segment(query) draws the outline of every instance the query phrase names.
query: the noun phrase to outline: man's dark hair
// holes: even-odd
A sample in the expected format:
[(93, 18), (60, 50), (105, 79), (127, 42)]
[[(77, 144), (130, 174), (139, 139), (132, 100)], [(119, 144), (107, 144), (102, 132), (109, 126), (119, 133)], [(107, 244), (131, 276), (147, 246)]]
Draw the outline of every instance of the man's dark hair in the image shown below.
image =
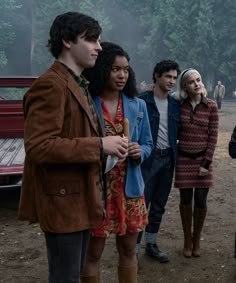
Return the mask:
[[(129, 55), (124, 51), (122, 47), (114, 43), (108, 42), (101, 43), (102, 49), (98, 56), (96, 63), (94, 67), (90, 69), (84, 69), (83, 74), (88, 81), (90, 82), (89, 86), (89, 90), (92, 96), (100, 96), (104, 90), (108, 82), (112, 68), (112, 66), (115, 60), (116, 56), (126, 57), (128, 61), (130, 60)], [(137, 90), (136, 85), (135, 74), (132, 68), (129, 65), (129, 76), (123, 91), (126, 95), (132, 97), (137, 95)]]
[(158, 77), (161, 77), (163, 73), (168, 72), (171, 70), (175, 70), (177, 71), (177, 75), (181, 74), (180, 73), (179, 65), (174, 61), (170, 60), (163, 60), (156, 64), (153, 71), (153, 82), (156, 83), (155, 73), (156, 75), (157, 73)]
[(96, 41), (101, 33), (102, 29), (97, 20), (87, 15), (76, 12), (67, 12), (56, 17), (50, 29), (50, 37), (48, 41), (48, 47), (53, 56), (57, 59), (62, 52), (63, 44), (62, 40), (71, 41), (76, 43), (78, 35), (83, 35), (83, 38), (88, 41)]

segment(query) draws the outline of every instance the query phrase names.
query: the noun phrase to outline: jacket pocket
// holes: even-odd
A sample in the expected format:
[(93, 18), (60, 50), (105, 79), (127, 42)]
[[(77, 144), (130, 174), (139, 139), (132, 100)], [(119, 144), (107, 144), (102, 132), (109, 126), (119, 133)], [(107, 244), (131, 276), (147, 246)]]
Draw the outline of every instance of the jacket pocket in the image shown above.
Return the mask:
[(48, 181), (44, 184), (44, 188), (43, 189), (44, 193), (48, 195), (52, 195), (64, 197), (68, 195), (75, 194), (79, 194), (81, 191), (80, 187), (79, 180), (76, 182), (67, 181), (61, 182)]
[(132, 134), (131, 139), (133, 142), (137, 142), (139, 140), (139, 136), (141, 132), (142, 123), (143, 119), (143, 112), (138, 112), (138, 114), (134, 123), (133, 133)]
[(65, 166), (54, 165), (54, 166), (43, 167), (39, 167), (38, 170), (38, 174), (40, 175), (43, 193), (50, 195), (60, 196), (62, 197), (73, 194), (79, 194), (81, 191), (81, 179), (82, 177), (78, 167), (69, 167), (69, 165), (66, 169)]

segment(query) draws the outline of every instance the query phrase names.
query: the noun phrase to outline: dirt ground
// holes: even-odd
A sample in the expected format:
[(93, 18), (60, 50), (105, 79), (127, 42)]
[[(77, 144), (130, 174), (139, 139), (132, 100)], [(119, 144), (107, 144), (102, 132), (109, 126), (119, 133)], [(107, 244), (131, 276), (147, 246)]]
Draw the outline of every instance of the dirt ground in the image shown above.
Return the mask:
[[(178, 191), (173, 188), (168, 203), (166, 211), (161, 228), (159, 239), (159, 244), (162, 249), (168, 251), (170, 258), (170, 262), (166, 264), (161, 264), (156, 261), (145, 256), (143, 246), (141, 253), (140, 260), (139, 283), (148, 283), (157, 282), (172, 283), (186, 282), (190, 283), (205, 282), (214, 283), (212, 282), (231, 283), (236, 282), (236, 259), (233, 258), (234, 242), (234, 234), (236, 230), (235, 212), (236, 200), (236, 160), (231, 160), (228, 155), (228, 142), (233, 128), (236, 123), (236, 100), (224, 102), (220, 115), (220, 132), (215, 156), (214, 165), (215, 186), (210, 190), (208, 200), (208, 213), (201, 241), (202, 250), (202, 254), (201, 258), (195, 258), (185, 259), (182, 255), (182, 245), (183, 237), (178, 209), (178, 202), (179, 198)], [(17, 221), (17, 208), (19, 196), (19, 192), (0, 192), (0, 282), (15, 283), (39, 283), (47, 282), (47, 264), (44, 237), (38, 225), (31, 225)], [(115, 246), (114, 238), (110, 238), (107, 242), (106, 248), (103, 255), (101, 276), (104, 283), (113, 283), (118, 282), (116, 273), (117, 257)]]

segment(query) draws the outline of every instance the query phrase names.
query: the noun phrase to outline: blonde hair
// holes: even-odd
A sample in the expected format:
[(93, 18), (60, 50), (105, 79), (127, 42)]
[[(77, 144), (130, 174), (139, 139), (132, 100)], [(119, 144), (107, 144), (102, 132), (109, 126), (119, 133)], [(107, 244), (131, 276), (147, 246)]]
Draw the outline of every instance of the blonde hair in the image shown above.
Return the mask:
[(181, 72), (181, 74), (179, 76), (177, 83), (177, 89), (175, 95), (175, 97), (176, 99), (181, 101), (187, 98), (188, 96), (187, 92), (184, 90), (184, 86), (188, 77), (194, 73), (196, 73), (200, 75), (200, 77), (201, 77), (200, 73), (195, 69), (189, 68)]
[(202, 93), (204, 97), (207, 97), (208, 93), (207, 94), (207, 90), (204, 84), (202, 84)]

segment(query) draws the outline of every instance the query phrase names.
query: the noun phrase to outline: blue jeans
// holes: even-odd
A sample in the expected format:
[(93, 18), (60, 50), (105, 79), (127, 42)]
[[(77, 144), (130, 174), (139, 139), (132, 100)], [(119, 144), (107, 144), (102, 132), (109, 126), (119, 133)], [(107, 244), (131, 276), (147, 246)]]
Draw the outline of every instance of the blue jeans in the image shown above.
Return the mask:
[(156, 153), (153, 159), (151, 168), (145, 168), (143, 171), (143, 175), (145, 183), (145, 198), (147, 209), (150, 204), (148, 220), (148, 224), (144, 230), (149, 233), (158, 233), (162, 218), (165, 211), (165, 207), (171, 190), (174, 168), (174, 164), (172, 154), (168, 153), (167, 155), (161, 156)]
[(45, 236), (47, 249), (48, 262), (49, 272), (49, 283), (80, 283), (80, 274), (82, 270), (84, 263), (88, 245), (90, 237), (90, 230), (85, 230), (78, 232), (61, 234), (45, 232)]

